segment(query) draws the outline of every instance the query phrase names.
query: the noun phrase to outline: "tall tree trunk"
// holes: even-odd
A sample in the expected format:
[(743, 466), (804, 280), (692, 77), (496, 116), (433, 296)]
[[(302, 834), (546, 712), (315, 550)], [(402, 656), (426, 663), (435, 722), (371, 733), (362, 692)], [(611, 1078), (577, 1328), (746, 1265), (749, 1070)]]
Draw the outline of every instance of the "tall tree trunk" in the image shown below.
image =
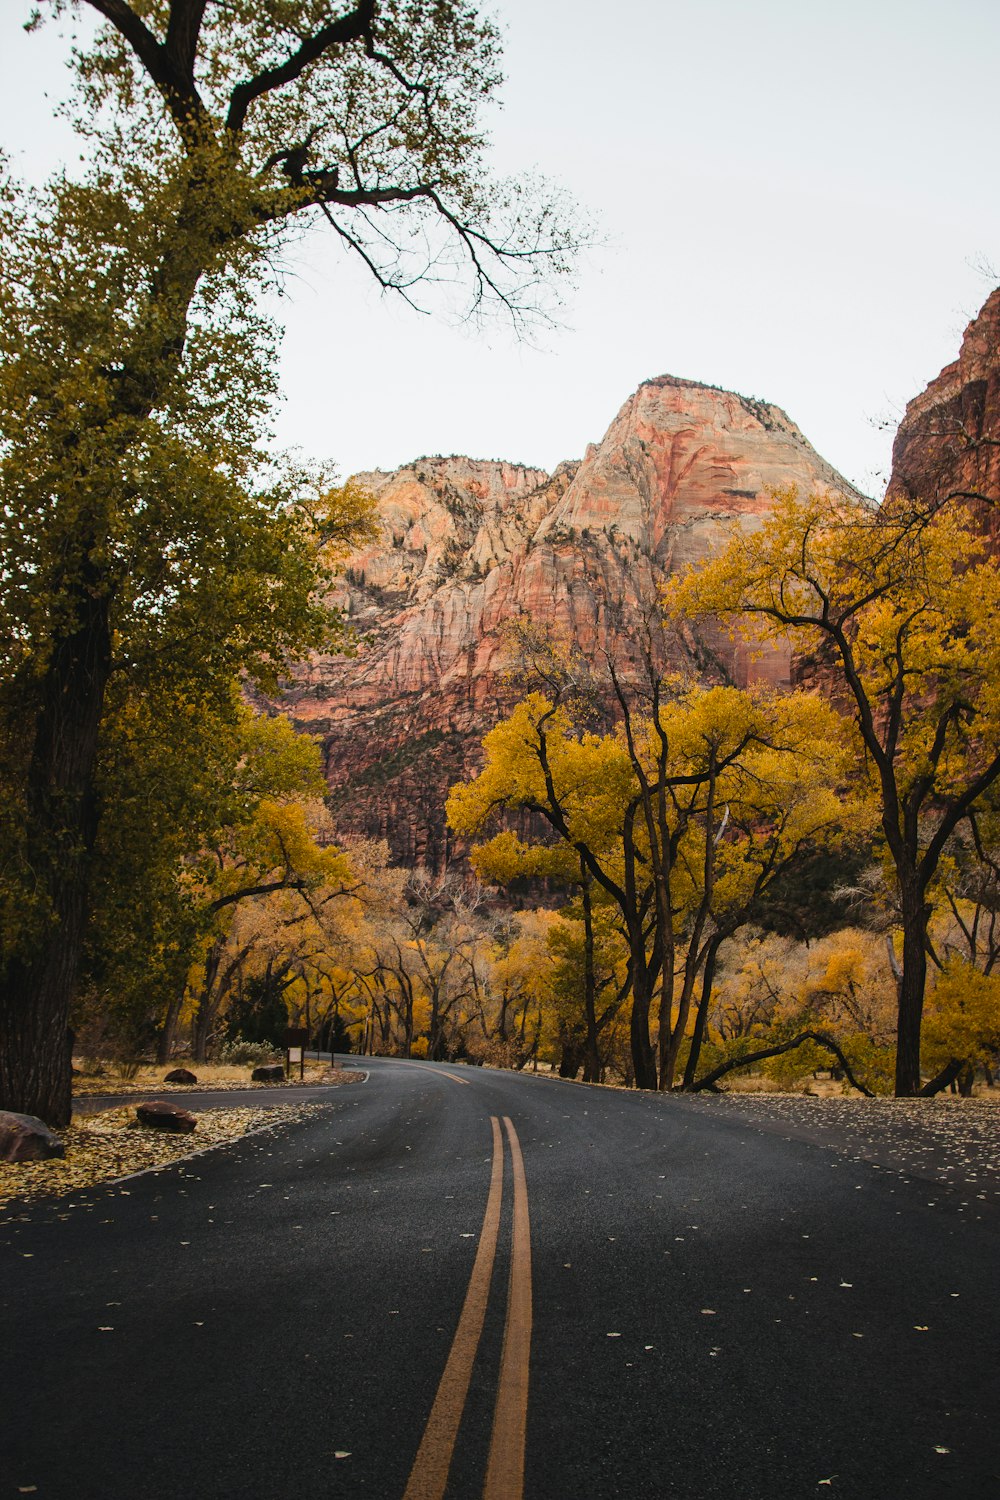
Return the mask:
[(214, 1015), (212, 1007), (212, 995), (217, 980), (222, 957), (222, 940), (215, 942), (206, 954), (202, 986), (198, 999), (192, 1024), (191, 1036), (193, 1061), (205, 1063), (208, 1037)]
[(431, 1013), (429, 1031), (428, 1057), (433, 1060), (440, 1061), (445, 1060), (446, 1053), (443, 1023), (440, 1011), (440, 993), (438, 987), (434, 985), (431, 992)]
[(204, 1064), (207, 1060), (207, 1054), (208, 1044), (215, 1013), (210, 1001), (206, 998), (199, 1005), (194, 1021), (192, 1032), (192, 1058), (194, 1062)]
[(702, 979), (702, 990), (696, 1015), (696, 1019), (682, 1085), (684, 1091), (690, 1091), (695, 1081), (707, 1023), (718, 953), (726, 934), (718, 932), (711, 939), (706, 956)]
[(650, 1007), (649, 976), (644, 943), (640, 933), (638, 940), (639, 948), (632, 944), (633, 962), (633, 994), (630, 1027), (630, 1047), (633, 1066), (635, 1086), (640, 1089), (655, 1090), (657, 1085), (656, 1061), (649, 1033), (649, 1013)]
[(660, 983), (660, 1004), (658, 1030), (659, 1076), (659, 1088), (665, 1090), (669, 1089), (672, 1081), (672, 1064), (670, 1044), (672, 1030), (674, 989), (675, 985), (675, 946), (671, 920), (664, 935), (665, 946), (663, 966)]
[(586, 1022), (586, 1037), (583, 1078), (585, 1082), (598, 1082), (600, 1078), (601, 1062), (598, 1045), (598, 1031), (596, 1015), (596, 985), (593, 919), (591, 895), (591, 877), (581, 859), (582, 895), (584, 926), (584, 998)]
[(562, 1038), (560, 1060), (558, 1068), (558, 1076), (575, 1080), (580, 1070), (581, 1063), (585, 1063), (586, 1046), (577, 1035), (569, 1035)]
[(66, 1039), (86, 932), (93, 848), (100, 814), (94, 781), (100, 725), (111, 660), (109, 600), (87, 555), (78, 587), (76, 629), (55, 643), (40, 695), (26, 789), (27, 858), (50, 928), (30, 956), (13, 955), (0, 976), (0, 1108), (37, 1115), (56, 1128), (68, 1125), (71, 1113), (71, 1061)]
[(673, 1088), (676, 1065), (687, 1027), (696, 982), (701, 963), (706, 961), (711, 942), (702, 950), (702, 938), (709, 915), (715, 883), (715, 798), (716, 776), (714, 751), (710, 759), (710, 775), (704, 819), (705, 851), (703, 865), (703, 881), (701, 898), (688, 940), (684, 968), (684, 975), (676, 1022), (671, 1031), (666, 1055), (661, 1054), (661, 1073), (660, 1088), (665, 1091)]
[(900, 880), (903, 932), (902, 970), (899, 982), (895, 1092), (897, 1097), (912, 1097), (918, 1095), (921, 1087), (920, 1064), (921, 1029), (927, 970), (926, 932), (929, 910), (922, 891), (909, 880)]
[(174, 997), (169, 1003), (157, 1039), (157, 1063), (162, 1066), (169, 1062), (173, 1048), (176, 1028), (183, 1002), (183, 989), (179, 989)]

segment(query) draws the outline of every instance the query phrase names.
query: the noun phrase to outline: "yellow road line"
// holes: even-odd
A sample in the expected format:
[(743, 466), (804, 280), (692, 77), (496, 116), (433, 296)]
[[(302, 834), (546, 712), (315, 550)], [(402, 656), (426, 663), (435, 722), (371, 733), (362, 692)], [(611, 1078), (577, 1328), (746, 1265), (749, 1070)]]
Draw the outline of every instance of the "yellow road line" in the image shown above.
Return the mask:
[(503, 1141), (497, 1117), (491, 1117), (493, 1140), (493, 1159), (489, 1194), (476, 1257), (458, 1325), (426, 1428), (405, 1491), (404, 1500), (441, 1500), (444, 1494), (460, 1421), (464, 1408), (484, 1321), (496, 1249), (501, 1213), (503, 1182)]
[(460, 1084), (464, 1086), (470, 1086), (470, 1080), (443, 1071), (437, 1068), (423, 1064), (407, 1060), (409, 1066), (415, 1068), (430, 1072), (435, 1076), (448, 1079), (449, 1081)]
[(513, 1174), (513, 1235), (510, 1283), (499, 1380), (483, 1500), (521, 1500), (523, 1489), (532, 1315), (530, 1229), (526, 1180), (518, 1138), (510, 1117), (503, 1117), (510, 1145)]

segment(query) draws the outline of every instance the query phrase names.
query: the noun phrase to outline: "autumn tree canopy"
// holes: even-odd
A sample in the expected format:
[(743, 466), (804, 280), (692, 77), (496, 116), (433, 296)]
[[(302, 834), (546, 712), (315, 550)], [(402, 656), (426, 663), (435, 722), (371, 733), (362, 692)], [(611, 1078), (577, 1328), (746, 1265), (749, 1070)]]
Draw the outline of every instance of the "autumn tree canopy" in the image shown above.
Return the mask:
[[(836, 715), (812, 695), (749, 694), (733, 688), (702, 688), (669, 678), (658, 681), (651, 703), (635, 711), (623, 693), (621, 721), (603, 735), (580, 727), (569, 708), (538, 693), (530, 695), (484, 739), (486, 764), (477, 778), (453, 788), (448, 804), (449, 823), (461, 834), (475, 837), (503, 812), (525, 808), (550, 830), (550, 838), (531, 841), (503, 829), (477, 848), (473, 857), (482, 874), (499, 882), (530, 873), (579, 882), (580, 870), (615, 908), (629, 954), (632, 1059), (637, 1086), (670, 1088), (706, 967), (705, 1007), (717, 945), (747, 919), (773, 879), (800, 853), (837, 839), (847, 816), (835, 792), (839, 763)], [(649, 1029), (654, 1008), (658, 1010), (658, 1041), (655, 1052)]]
[(1000, 778), (1000, 636), (994, 627), (1000, 602), (1000, 576), (968, 514), (953, 504), (903, 509), (792, 493), (777, 497), (773, 514), (755, 533), (736, 532), (722, 554), (677, 587), (669, 608), (690, 615), (720, 615), (767, 638), (792, 636), (801, 649), (817, 651), (830, 688), (845, 706), (853, 730), (858, 772), (868, 789), (895, 883), (902, 936), (896, 1067), (896, 1092), (904, 1096), (919, 1093), (921, 1025), (926, 986), (933, 887), (949, 842)]

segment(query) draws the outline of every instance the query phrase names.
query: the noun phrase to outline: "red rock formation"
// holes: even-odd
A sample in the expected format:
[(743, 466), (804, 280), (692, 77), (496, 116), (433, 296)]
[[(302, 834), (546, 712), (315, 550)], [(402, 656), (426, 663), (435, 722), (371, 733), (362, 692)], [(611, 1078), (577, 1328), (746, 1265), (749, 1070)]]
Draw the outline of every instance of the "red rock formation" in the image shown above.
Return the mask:
[[(377, 493), (383, 530), (380, 542), (352, 558), (337, 597), (363, 638), (356, 658), (317, 658), (295, 677), (284, 704), (299, 724), (323, 735), (328, 774), (342, 828), (388, 836), (398, 859), (441, 867), (449, 860), (442, 809), (447, 787), (476, 764), (481, 737), (506, 704), (504, 624), (518, 614), (554, 631), (592, 660), (605, 651), (624, 661), (670, 573), (722, 546), (733, 525), (754, 526), (769, 509), (769, 491), (791, 485), (848, 492), (847, 482), (822, 460), (779, 407), (666, 375), (646, 383), (626, 402), (603, 439), (579, 464), (563, 464), (552, 476), (512, 464), (428, 457), (398, 471), (358, 476)], [(759, 663), (721, 638), (670, 642), (670, 665), (720, 673), (742, 684), (761, 677), (783, 685), (789, 678), (788, 655), (772, 652)]]
[[(892, 468), (884, 505), (901, 508), (950, 500), (968, 509), (991, 540), (994, 553), (1000, 556), (1000, 287), (991, 294), (965, 331), (959, 357), (940, 372), (919, 395), (909, 402), (893, 443)], [(849, 703), (829, 642), (816, 653), (797, 656), (792, 664), (794, 685), (817, 689), (849, 710)]]
[[(941, 500), (953, 496), (973, 505), (988, 533), (1000, 540), (1000, 382), (1000, 289), (996, 289), (966, 329), (958, 359), (947, 367), (908, 405), (894, 442), (891, 480), (886, 493), (886, 504)], [(984, 504), (977, 504), (976, 496), (984, 497)]]

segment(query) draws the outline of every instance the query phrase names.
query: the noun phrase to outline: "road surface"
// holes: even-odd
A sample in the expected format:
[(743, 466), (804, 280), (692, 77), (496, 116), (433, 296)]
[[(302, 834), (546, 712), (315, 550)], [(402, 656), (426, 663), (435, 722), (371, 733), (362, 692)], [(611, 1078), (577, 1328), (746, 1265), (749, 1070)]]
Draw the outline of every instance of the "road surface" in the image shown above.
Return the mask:
[(971, 1213), (959, 1193), (900, 1178), (694, 1100), (643, 1096), (479, 1069), (372, 1059), (369, 1082), (333, 1090), (319, 1115), (116, 1186), (26, 1209), (0, 1223), (0, 1314), (4, 1363), (0, 1418), (0, 1498), (29, 1492), (45, 1500), (331, 1500), (479, 1500), (803, 1500), (830, 1495), (862, 1500), (993, 1500), (1000, 1495), (997, 1306), (1000, 1215)]

